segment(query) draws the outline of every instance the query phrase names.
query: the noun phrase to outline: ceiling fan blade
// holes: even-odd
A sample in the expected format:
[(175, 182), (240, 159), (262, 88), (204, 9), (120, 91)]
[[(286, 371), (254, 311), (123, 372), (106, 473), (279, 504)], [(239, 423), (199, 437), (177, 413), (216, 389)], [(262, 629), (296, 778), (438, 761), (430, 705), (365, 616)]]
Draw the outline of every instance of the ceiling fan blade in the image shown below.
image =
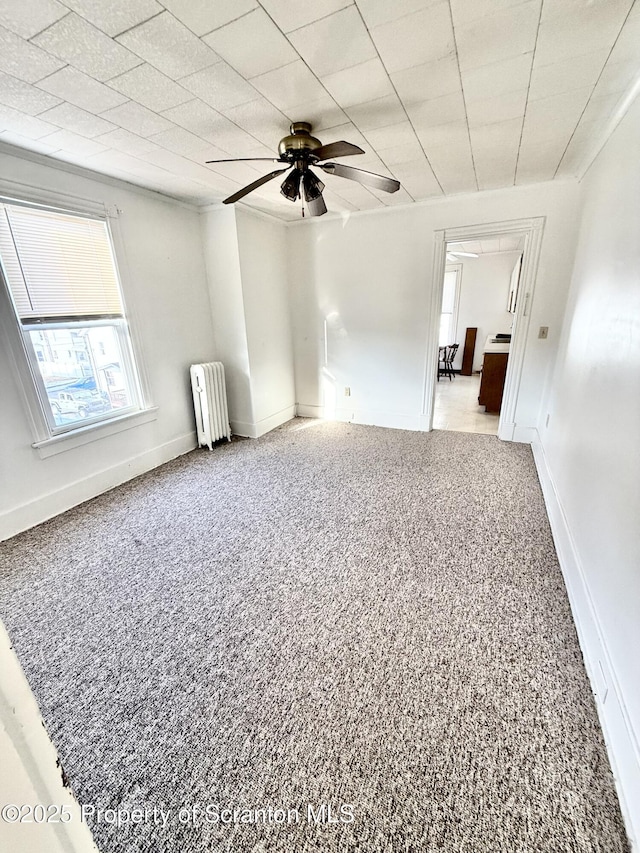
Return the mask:
[(400, 189), (400, 184), (397, 180), (342, 164), (332, 163), (325, 164), (315, 164), (324, 171), (330, 174), (356, 181), (366, 186), (391, 193), (395, 192)]
[(310, 201), (307, 201), (307, 208), (309, 212), (310, 216), (314, 217), (324, 215), (328, 211), (321, 192), (317, 197)]
[(355, 145), (344, 141), (338, 141), (324, 145), (319, 148), (312, 151), (311, 154), (317, 161), (324, 160), (334, 157), (340, 157), (366, 153), (362, 149)]
[(277, 158), (232, 158), (230, 159), (226, 159), (206, 161), (204, 162), (209, 164), (214, 163), (244, 162), (255, 162), (259, 161), (272, 162), (288, 162)]
[(224, 204), (228, 204), (236, 202), (254, 190), (283, 173), (287, 171), (289, 167), (274, 171), (262, 177), (243, 188), (221, 202)]

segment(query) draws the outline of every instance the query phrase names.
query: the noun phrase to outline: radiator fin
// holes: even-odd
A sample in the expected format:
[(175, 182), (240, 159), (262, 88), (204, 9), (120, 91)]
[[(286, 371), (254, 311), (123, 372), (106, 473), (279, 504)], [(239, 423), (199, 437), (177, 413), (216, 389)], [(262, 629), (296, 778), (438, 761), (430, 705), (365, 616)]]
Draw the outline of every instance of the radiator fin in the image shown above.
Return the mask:
[(229, 423), (224, 368), (222, 362), (209, 362), (190, 366), (190, 372), (198, 439), (198, 446), (206, 445), (211, 451), (213, 443), (225, 437), (231, 441), (231, 431)]

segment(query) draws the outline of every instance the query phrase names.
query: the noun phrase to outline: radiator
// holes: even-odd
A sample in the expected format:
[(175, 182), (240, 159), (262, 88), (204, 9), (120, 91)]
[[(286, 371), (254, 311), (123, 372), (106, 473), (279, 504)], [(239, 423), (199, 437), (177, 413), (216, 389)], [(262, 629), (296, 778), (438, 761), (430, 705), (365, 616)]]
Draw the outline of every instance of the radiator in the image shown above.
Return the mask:
[(223, 363), (217, 362), (191, 365), (190, 372), (199, 447), (205, 445), (211, 450), (213, 443), (225, 437), (231, 441), (231, 432), (229, 421)]

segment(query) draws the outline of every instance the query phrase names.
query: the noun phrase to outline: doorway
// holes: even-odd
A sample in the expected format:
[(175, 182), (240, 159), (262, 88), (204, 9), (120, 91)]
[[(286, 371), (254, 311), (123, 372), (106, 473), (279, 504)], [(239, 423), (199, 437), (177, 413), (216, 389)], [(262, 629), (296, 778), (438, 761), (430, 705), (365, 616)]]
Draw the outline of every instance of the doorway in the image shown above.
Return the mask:
[(494, 435), (505, 440), (513, 440), (516, 427), (515, 415), (538, 258), (544, 220), (539, 218), (489, 225), (450, 229), (435, 233), (434, 280), (440, 284), (433, 290), (431, 332), (432, 336), (427, 357), (425, 381), (425, 413), (431, 428)]

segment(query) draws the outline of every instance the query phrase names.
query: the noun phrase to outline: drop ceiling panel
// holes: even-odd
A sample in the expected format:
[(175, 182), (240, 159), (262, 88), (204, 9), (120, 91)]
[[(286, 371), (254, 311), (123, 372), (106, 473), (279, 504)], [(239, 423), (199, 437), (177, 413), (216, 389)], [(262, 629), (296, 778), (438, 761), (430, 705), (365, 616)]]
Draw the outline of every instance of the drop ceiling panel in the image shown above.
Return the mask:
[(389, 96), (349, 107), (345, 107), (345, 111), (354, 124), (363, 132), (399, 123), (406, 119), (406, 112), (399, 98), (394, 94)]
[(551, 64), (561, 58), (579, 56), (612, 46), (632, 5), (632, 0), (626, 0), (622, 3), (617, 0), (598, 0), (588, 4), (583, 4), (567, 13), (547, 17), (541, 21), (536, 48), (536, 61), (542, 65)]
[(108, 150), (108, 147), (98, 141), (80, 135), (67, 130), (60, 130), (44, 138), (46, 143), (53, 146), (56, 150), (63, 151), (70, 155), (88, 156)]
[(391, 74), (391, 79), (399, 96), (406, 106), (420, 104), (425, 101), (458, 92), (461, 86), (459, 69), (456, 56), (452, 54), (444, 58), (433, 62), (411, 67)]
[(155, 150), (158, 146), (153, 142), (136, 134), (122, 128), (119, 128), (108, 133), (96, 138), (96, 141), (107, 146), (107, 148), (111, 149), (137, 157), (144, 157), (147, 152)]
[(394, 21), (398, 19), (423, 10), (435, 4), (439, 0), (397, 0), (391, 3), (386, 0), (357, 0), (358, 7), (367, 25), (371, 29)]
[(303, 2), (293, 3), (289, 0), (261, 0), (261, 4), (284, 33), (288, 33), (334, 13), (353, 4), (353, 0), (314, 0), (314, 2)]
[[(298, 59), (298, 55), (290, 43), (262, 8), (258, 8), (205, 36), (204, 40), (220, 56), (245, 78), (250, 78), (290, 63)], [(258, 43), (260, 50), (255, 50)]]
[(258, 99), (260, 94), (254, 87), (225, 62), (221, 61), (207, 68), (181, 78), (180, 84), (200, 99), (216, 109), (223, 109), (240, 105)]
[(126, 101), (127, 97), (69, 65), (38, 82), (38, 87), (64, 101), (91, 112), (101, 112), (119, 105)]
[(140, 136), (147, 137), (171, 128), (171, 122), (154, 112), (131, 100), (119, 106), (101, 114), (103, 118)]
[(60, 103), (61, 99), (42, 91), (34, 86), (5, 73), (0, 71), (0, 104), (19, 110), (29, 115), (36, 115)]
[(544, 65), (537, 61), (534, 62), (529, 92), (529, 100), (533, 101), (589, 86), (593, 87), (597, 82), (610, 53), (606, 49)]
[[(216, 202), (273, 168), (271, 161), (207, 167), (204, 160), (231, 157), (274, 157), (291, 121), (310, 121), (322, 142), (344, 139), (364, 148), (361, 158), (344, 158), (354, 167), (393, 176), (402, 182), (402, 191), (389, 196), (331, 176), (327, 197), (330, 208), (347, 211), (572, 175), (578, 170), (640, 72), (640, 3), (627, 0), (461, 0), (323, 0), (295, 4), (285, 0), (49, 0), (4, 0), (0, 14), (0, 141), (87, 166), (197, 203)], [(280, 195), (277, 180), (246, 200), (247, 204), (288, 219), (300, 212)]]
[(205, 160), (212, 158), (211, 151), (211, 145), (200, 137), (180, 127), (174, 127), (154, 135), (149, 139), (157, 145), (174, 153), (191, 159), (195, 158), (204, 164)]
[(89, 138), (103, 134), (115, 129), (115, 125), (104, 118), (95, 115), (72, 104), (62, 103), (52, 108), (41, 115), (44, 120), (52, 122), (62, 128)]
[(285, 112), (291, 107), (310, 101), (321, 99), (328, 94), (320, 81), (305, 64), (301, 59), (292, 63), (254, 78), (251, 81), (254, 87), (268, 100), (275, 106)]
[(113, 37), (147, 20), (163, 11), (163, 7), (155, 0), (64, 0), (65, 5), (90, 22), (108, 35)]
[(380, 60), (377, 57), (360, 64), (321, 78), (323, 84), (330, 94), (340, 106), (345, 107), (368, 102), (393, 95), (394, 91), (393, 86), (385, 69)]
[(66, 17), (57, 22), (34, 38), (32, 42), (62, 62), (71, 64), (78, 69), (100, 81), (105, 81), (138, 65), (142, 62), (136, 55), (114, 41), (105, 34), (74, 13), (69, 13)]
[(164, 12), (150, 20), (124, 33), (117, 38), (118, 43), (174, 79), (180, 78), (212, 65), (218, 58), (211, 48), (168, 12)]
[(533, 52), (529, 52), (504, 60), (500, 60), (474, 69), (463, 69), (461, 73), (463, 90), (467, 103), (492, 97), (500, 97), (510, 92), (525, 89), (529, 86), (533, 57)]
[(470, 128), (481, 125), (504, 122), (512, 119), (524, 117), (528, 94), (528, 90), (524, 88), (510, 92), (498, 97), (492, 97), (480, 100), (472, 101), (467, 104), (467, 115)]
[(154, 111), (159, 112), (193, 99), (192, 93), (188, 91), (152, 66), (145, 63), (109, 81), (109, 86), (125, 96)]
[(376, 57), (376, 51), (368, 32), (356, 7), (352, 5), (313, 23), (289, 33), (289, 39), (300, 55), (316, 75), (322, 77), (367, 61)]
[(68, 13), (68, 8), (55, 0), (2, 0), (0, 7), (0, 25), (6, 28), (25, 39), (29, 39)]
[(527, 0), (527, 2), (472, 20), (455, 20), (456, 28), (456, 40), (460, 65), (462, 71), (480, 67), (531, 52), (535, 47), (540, 12), (541, 0)]
[(7, 106), (0, 106), (0, 130), (5, 131), (10, 131), (35, 140), (39, 139), (57, 131), (59, 128), (55, 125), (37, 117), (31, 116)]
[(275, 140), (279, 139), (288, 122), (287, 117), (264, 98), (260, 97), (245, 104), (223, 110), (224, 115), (231, 121), (239, 127), (250, 133), (258, 140), (271, 148), (275, 155), (273, 144)]
[(26, 41), (12, 32), (0, 26), (0, 70), (26, 82), (33, 83), (63, 67), (66, 63), (57, 59), (31, 42)]
[(450, 9), (448, 2), (438, 2), (420, 11), (386, 23), (371, 30), (372, 37), (388, 72), (392, 73), (414, 66), (437, 61), (455, 53), (455, 48)]

